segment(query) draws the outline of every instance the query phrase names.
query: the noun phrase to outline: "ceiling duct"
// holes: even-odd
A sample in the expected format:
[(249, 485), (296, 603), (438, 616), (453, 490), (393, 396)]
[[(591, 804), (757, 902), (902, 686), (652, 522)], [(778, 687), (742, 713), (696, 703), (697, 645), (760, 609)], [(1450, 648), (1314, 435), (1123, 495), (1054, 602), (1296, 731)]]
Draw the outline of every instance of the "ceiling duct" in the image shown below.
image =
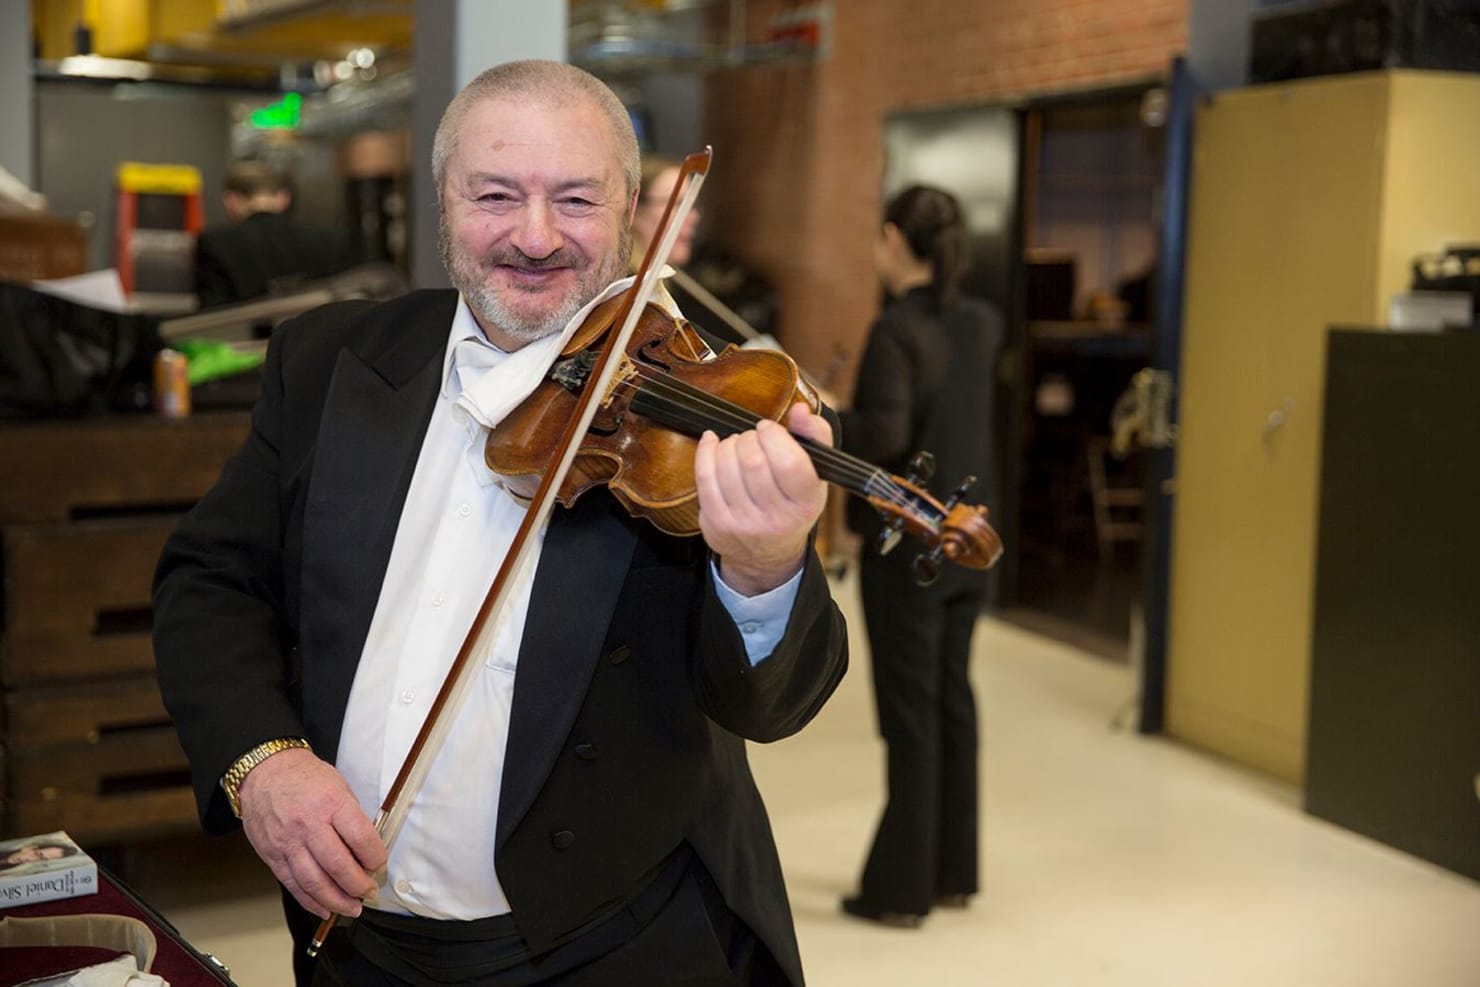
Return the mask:
[(317, 20), (362, 20), (375, 17), (412, 17), (413, 0), (221, 0), (220, 15), (216, 20), (217, 30), (229, 32), (248, 32), (288, 24), (302, 25)]
[[(747, 40), (747, 12), (744, 0), (571, 0), (568, 40), (570, 61), (606, 78), (656, 72), (704, 72), (750, 65), (813, 61), (825, 54), (831, 31), (830, 5), (817, 3), (798, 7), (769, 26), (765, 40)], [(786, 19), (798, 12), (819, 26), (816, 31), (798, 32), (787, 29)]]

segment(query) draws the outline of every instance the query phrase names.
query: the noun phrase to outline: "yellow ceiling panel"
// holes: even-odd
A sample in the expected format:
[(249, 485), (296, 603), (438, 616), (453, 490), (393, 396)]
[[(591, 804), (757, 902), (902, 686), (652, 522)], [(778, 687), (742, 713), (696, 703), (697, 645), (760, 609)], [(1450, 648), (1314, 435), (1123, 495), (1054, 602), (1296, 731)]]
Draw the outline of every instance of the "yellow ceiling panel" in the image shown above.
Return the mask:
[(213, 31), (220, 7), (219, 0), (154, 0), (154, 34), (157, 39), (164, 39), (172, 43), (185, 36)]
[(192, 54), (207, 62), (213, 55), (262, 64), (339, 58), (354, 48), (367, 47), (381, 51), (410, 48), (413, 28), (412, 4), (407, 0), (290, 0), (268, 3), (217, 0), (33, 0), (33, 21), (42, 59), (55, 60), (77, 53), (76, 29), (83, 24), (91, 31), (94, 53), (115, 57), (144, 58), (175, 62), (190, 61)]

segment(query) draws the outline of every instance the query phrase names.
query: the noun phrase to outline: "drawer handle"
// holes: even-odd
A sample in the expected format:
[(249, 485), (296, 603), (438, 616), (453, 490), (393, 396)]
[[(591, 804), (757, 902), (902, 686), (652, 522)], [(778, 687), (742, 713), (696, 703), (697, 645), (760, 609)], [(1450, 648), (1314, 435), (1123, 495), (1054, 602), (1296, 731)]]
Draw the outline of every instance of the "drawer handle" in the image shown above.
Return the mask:
[(183, 788), (188, 788), (192, 780), (188, 767), (178, 767), (101, 777), (99, 781), (98, 794), (103, 797), (113, 797)]
[(118, 723), (114, 724), (104, 723), (89, 730), (87, 734), (87, 741), (91, 744), (98, 744), (105, 737), (113, 737), (132, 733), (151, 732), (171, 728), (171, 721), (167, 718), (152, 719), (128, 723)]
[(95, 613), (93, 634), (100, 637), (126, 635), (149, 634), (152, 629), (152, 606), (136, 606), (134, 607), (122, 607), (100, 608)]

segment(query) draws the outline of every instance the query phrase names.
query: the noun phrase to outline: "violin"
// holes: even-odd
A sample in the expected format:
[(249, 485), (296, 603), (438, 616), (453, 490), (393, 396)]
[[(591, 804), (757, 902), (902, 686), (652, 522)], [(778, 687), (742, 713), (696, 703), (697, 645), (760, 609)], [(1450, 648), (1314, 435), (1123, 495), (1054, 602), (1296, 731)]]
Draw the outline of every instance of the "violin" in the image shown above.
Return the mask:
[[(708, 429), (722, 438), (752, 428), (762, 417), (780, 422), (792, 404), (802, 400), (816, 414), (822, 403), (789, 356), (774, 350), (727, 347), (716, 356), (690, 324), (651, 303), (644, 308), (606, 393), (597, 397), (597, 409), (556, 496), (567, 508), (594, 486), (605, 485), (631, 516), (644, 518), (669, 535), (688, 536), (700, 533), (694, 462), (697, 439)], [(960, 502), (974, 481), (968, 479), (944, 504), (921, 487), (917, 478), (901, 478), (825, 444), (795, 435), (822, 479), (867, 500), (886, 517), (880, 550), (892, 549), (903, 531), (922, 539), (931, 550), (915, 560), (915, 578), (924, 585), (935, 580), (942, 557), (972, 570), (989, 568), (1002, 554), (1002, 542), (987, 521), (987, 508)], [(567, 344), (543, 382), (488, 434), (484, 460), (514, 496), (527, 501), (535, 495), (564, 428), (591, 375), (597, 349), (616, 320), (622, 294), (597, 306)]]

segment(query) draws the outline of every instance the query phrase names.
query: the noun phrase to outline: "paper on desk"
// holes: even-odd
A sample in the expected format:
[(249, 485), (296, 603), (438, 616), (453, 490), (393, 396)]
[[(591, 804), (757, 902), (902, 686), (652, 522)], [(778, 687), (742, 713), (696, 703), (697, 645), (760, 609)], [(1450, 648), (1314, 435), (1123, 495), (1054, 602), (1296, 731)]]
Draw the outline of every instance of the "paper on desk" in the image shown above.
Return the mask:
[(38, 291), (92, 308), (117, 313), (126, 313), (133, 309), (125, 294), (116, 268), (108, 268), (69, 277), (33, 281), (30, 286)]

